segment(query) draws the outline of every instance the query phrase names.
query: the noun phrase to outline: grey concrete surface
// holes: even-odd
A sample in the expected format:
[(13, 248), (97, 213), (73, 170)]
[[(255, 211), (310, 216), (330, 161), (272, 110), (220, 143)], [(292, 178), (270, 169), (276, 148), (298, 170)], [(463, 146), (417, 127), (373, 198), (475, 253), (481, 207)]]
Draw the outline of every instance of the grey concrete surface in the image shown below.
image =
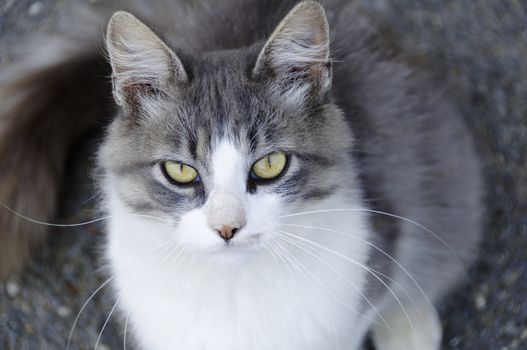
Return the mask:
[[(446, 86), (449, 94), (463, 112), (483, 158), (488, 193), (485, 238), (479, 261), (471, 270), (468, 282), (450, 295), (440, 309), (445, 327), (444, 349), (483, 350), (527, 349), (527, 2), (522, 0), (473, 0), (469, 1), (423, 0), (361, 0), (361, 10), (377, 24), (387, 44), (398, 50), (411, 63), (429, 71), (439, 86)], [(94, 224), (83, 227), (57, 231), (39, 257), (21, 278), (0, 286), (0, 349), (63, 349), (71, 327), (83, 303), (105, 280), (105, 275), (100, 271), (97, 256), (103, 238), (100, 225)], [(68, 1), (64, 0), (0, 0), (0, 63), (8, 57), (7, 50), (27, 33), (47, 25)], [(106, 320), (114, 302), (105, 289), (90, 302), (80, 318), (74, 334), (73, 349), (93, 349), (98, 334)], [(72, 223), (89, 215), (91, 205), (89, 185), (82, 188), (75, 187), (67, 197), (77, 210), (69, 210), (68, 219)], [(122, 327), (112, 317), (103, 335), (100, 349), (122, 349)], [(91, 165), (84, 163), (73, 167), (78, 178), (84, 178)], [(84, 152), (88, 154), (93, 147), (88, 147)]]

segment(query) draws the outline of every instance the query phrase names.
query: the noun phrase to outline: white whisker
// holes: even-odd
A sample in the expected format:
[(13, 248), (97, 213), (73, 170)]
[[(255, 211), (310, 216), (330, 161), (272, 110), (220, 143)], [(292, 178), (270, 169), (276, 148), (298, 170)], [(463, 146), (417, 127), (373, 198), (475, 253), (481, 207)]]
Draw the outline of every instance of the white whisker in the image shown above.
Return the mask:
[(401, 220), (412, 224), (424, 230), (430, 234), (435, 238), (441, 242), (453, 255), (462, 262), (463, 261), (455, 252), (441, 237), (425, 226), (411, 219), (405, 217), (390, 213), (382, 211), (370, 209), (362, 208), (339, 208), (335, 209), (327, 209), (303, 212), (290, 214), (281, 216), (281, 218), (292, 217), (311, 214), (322, 213), (338, 212), (353, 211), (360, 211), (377, 214), (383, 215)]
[[(308, 282), (313, 286), (315, 285), (310, 281), (308, 277), (311, 277), (312, 280), (320, 286), (322, 286), (329, 292), (329, 288), (325, 287), (323, 283), (308, 269), (285, 247), (278, 245), (276, 249), (283, 248), (284, 253), (288, 255), (293, 263), (295, 262), (301, 268), (300, 271), (304, 270), (303, 274)], [(328, 301), (320, 291), (320, 287), (317, 289), (317, 293), (322, 301), (331, 309), (335, 311), (329, 313), (332, 320), (332, 324), (336, 324), (336, 322), (333, 313), (337, 311), (335, 307)], [(332, 330), (333, 332), (333, 336), (336, 349), (339, 349), (339, 343), (335, 326)]]
[(170, 264), (171, 268), (171, 278), (170, 285), (172, 290), (176, 290), (176, 278), (175, 273), (179, 268), (183, 261), (185, 256), (184, 254), (184, 250), (183, 249), (171, 260)]
[(275, 251), (277, 255), (283, 263), (291, 277), (296, 281), (298, 281), (298, 277), (293, 271), (290, 265), (285, 259), (280, 251), (277, 246), (272, 246), (273, 250)]
[(74, 330), (77, 324), (82, 313), (87, 306), (99, 291), (101, 290), (114, 279), (117, 277), (118, 273), (117, 273), (113, 275), (97, 288), (88, 298), (82, 306), (74, 321), (71, 329), (69, 334), (66, 346), (66, 350), (69, 350), (70, 345), (72, 338)]
[[(424, 317), (420, 309), (415, 301), (403, 286), (392, 278), (381, 272), (375, 269), (371, 269), (372, 272), (385, 278), (390, 282), (400, 289), (415, 308), (422, 322), (425, 323), (427, 322)], [(433, 311), (436, 312), (435, 308)]]
[[(0, 202), (0, 207), (2, 207), (10, 212), (16, 216), (25, 220), (32, 223), (46, 226), (62, 228), (73, 227), (77, 227), (84, 226), (110, 219), (112, 216), (110, 215), (78, 223), (71, 224), (67, 224), (53, 223), (36, 220), (28, 217), (12, 209), (6, 205)], [(168, 220), (160, 218), (153, 216), (142, 214), (137, 214), (127, 213), (126, 215), (155, 219), (160, 221), (169, 222)]]
[(283, 231), (278, 231), (289, 236), (305, 242), (331, 253), (364, 269), (367, 271), (383, 285), (390, 293), (394, 298), (400, 307), (409, 323), (414, 333), (417, 334), (413, 323), (406, 309), (398, 297), (392, 289), (379, 277), (372, 272), (370, 268), (341, 253), (330, 248), (324, 246), (320, 244), (296, 235)]
[(126, 350), (127, 348), (127, 338), (128, 324), (130, 315), (130, 311), (128, 311), (127, 314), (124, 327), (123, 340), (123, 350)]
[[(94, 297), (98, 293), (121, 273), (129, 269), (134, 264), (132, 263), (128, 265), (122, 270), (116, 273), (109, 278), (96, 289), (88, 298), (84, 303), (78, 313), (74, 321), (69, 334), (66, 346), (66, 350), (69, 350), (70, 345), (75, 328), (79, 320), (82, 313)], [(173, 242), (173, 239), (171, 239), (158, 246), (146, 253), (148, 254), (152, 253), (159, 249), (166, 248), (169, 244)]]
[[(302, 228), (306, 229), (321, 230), (334, 233), (340, 234), (351, 238), (368, 245), (374, 249), (378, 251), (387, 257), (392, 261), (408, 276), (418, 289), (426, 301), (435, 313), (436, 311), (434, 306), (420, 285), (410, 273), (407, 269), (402, 266), (397, 260), (380, 248), (373, 244), (365, 240), (343, 231), (335, 230), (327, 228), (322, 227), (301, 225), (291, 224), (282, 224), (285, 226)], [(402, 290), (406, 293), (407, 295), (406, 291)]]
[(145, 265), (140, 271), (136, 273), (135, 277), (128, 283), (118, 297), (111, 310), (103, 325), (95, 343), (94, 350), (97, 350), (99, 344), (105, 329), (118, 305), (124, 294), (124, 292), (140, 275), (143, 272), (153, 263), (159, 258), (166, 252), (169, 252), (165, 256), (159, 264), (158, 262), (158, 268), (173, 252), (170, 248), (176, 247), (177, 249), (177, 244), (173, 244), (167, 246), (165, 250), (152, 259), (149, 264)]
[[(384, 324), (378, 322), (370, 319), (364, 315), (354, 310), (350, 309), (348, 305), (337, 297), (335, 296), (339, 302), (347, 308), (352, 312), (356, 314), (360, 317), (370, 322), (387, 328), (393, 333), (392, 329), (388, 323), (379, 312), (373, 304), (365, 295), (360, 289), (355, 286), (351, 280), (340, 271), (332, 265), (323, 259), (319, 256), (309, 251), (304, 247), (303, 247), (296, 242), (283, 236), (279, 236), (279, 238), (303, 251), (311, 256), (312, 256), (327, 266), (336, 273), (340, 277), (350, 285), (366, 302), (374, 311)], [(331, 292), (333, 295), (335, 293)]]

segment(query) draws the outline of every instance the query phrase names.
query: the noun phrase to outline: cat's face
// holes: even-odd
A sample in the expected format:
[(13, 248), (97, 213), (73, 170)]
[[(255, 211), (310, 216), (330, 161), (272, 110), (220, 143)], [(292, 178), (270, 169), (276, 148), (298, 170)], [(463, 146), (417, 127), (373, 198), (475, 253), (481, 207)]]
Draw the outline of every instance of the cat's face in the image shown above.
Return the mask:
[(309, 207), (329, 198), (346, 185), (350, 140), (349, 131), (338, 109), (329, 102), (330, 71), (326, 23), (308, 23), (302, 18), (291, 20), (285, 34), (277, 31), (262, 49), (260, 44), (248, 49), (210, 54), (180, 59), (140, 22), (127, 14), (114, 22), (109, 29), (109, 50), (114, 72), (115, 97), (122, 109), (120, 117), (113, 122), (101, 156), (102, 166), (119, 201), (131, 213), (155, 217), (163, 222), (155, 231), (144, 234), (170, 237), (186, 249), (221, 257), (237, 256), (265, 246), (275, 238), (283, 215)]

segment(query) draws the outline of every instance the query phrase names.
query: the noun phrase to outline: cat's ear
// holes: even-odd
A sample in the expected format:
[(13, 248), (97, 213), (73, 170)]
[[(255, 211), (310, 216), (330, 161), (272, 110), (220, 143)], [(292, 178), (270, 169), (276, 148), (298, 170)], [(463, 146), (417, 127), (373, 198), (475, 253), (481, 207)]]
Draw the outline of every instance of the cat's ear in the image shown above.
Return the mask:
[(331, 85), (331, 74), (330, 51), (329, 47), (330, 39), (329, 27), (324, 10), (318, 2), (312, 1), (303, 1), (291, 10), (274, 31), (264, 46), (258, 57), (252, 73), (256, 77), (270, 77), (272, 81), (272, 89), (285, 98), (295, 103), (302, 103), (311, 98), (319, 96), (328, 91)]
[(114, 96), (118, 104), (122, 106), (127, 106), (137, 103), (139, 97), (154, 93), (168, 92), (168, 88), (174, 84), (183, 83), (187, 80), (187, 74), (181, 62), (177, 56), (153, 31), (131, 14), (123, 11), (114, 13), (108, 24), (106, 42), (113, 73)]

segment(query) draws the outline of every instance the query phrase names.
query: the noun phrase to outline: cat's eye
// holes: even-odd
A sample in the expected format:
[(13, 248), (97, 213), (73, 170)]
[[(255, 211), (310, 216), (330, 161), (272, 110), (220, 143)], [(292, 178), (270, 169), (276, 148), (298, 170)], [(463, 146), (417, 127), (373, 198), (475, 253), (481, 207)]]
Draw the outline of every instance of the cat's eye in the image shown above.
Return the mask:
[(162, 165), (165, 175), (171, 180), (179, 184), (189, 184), (196, 181), (199, 175), (197, 171), (192, 167), (181, 162), (169, 161), (165, 161)]
[(287, 155), (283, 152), (276, 152), (267, 155), (254, 163), (251, 169), (251, 178), (258, 180), (271, 180), (281, 175), (285, 169), (288, 161)]

